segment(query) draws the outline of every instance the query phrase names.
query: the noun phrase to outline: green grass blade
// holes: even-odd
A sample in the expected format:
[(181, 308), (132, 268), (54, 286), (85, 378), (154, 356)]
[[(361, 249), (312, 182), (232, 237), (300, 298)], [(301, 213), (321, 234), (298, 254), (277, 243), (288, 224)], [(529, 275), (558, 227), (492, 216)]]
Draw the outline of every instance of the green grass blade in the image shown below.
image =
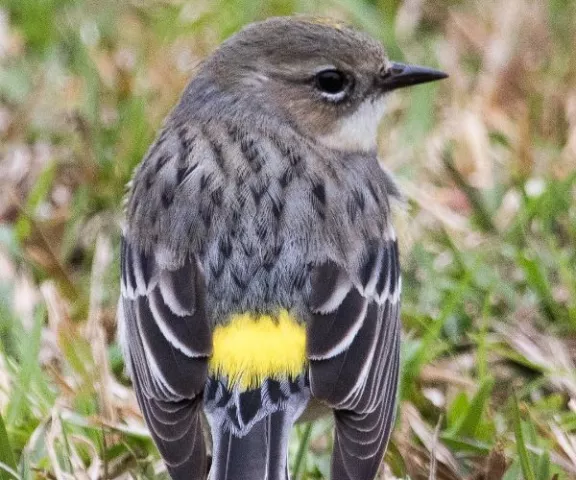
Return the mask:
[(522, 430), (522, 426), (520, 410), (518, 405), (518, 401), (515, 390), (513, 391), (512, 398), (512, 413), (516, 443), (517, 450), (519, 457), (520, 463), (525, 480), (536, 480), (533, 468), (525, 441), (524, 434)]
[(10, 442), (1, 413), (0, 415), (0, 479), (2, 480), (14, 478), (19, 478), (16, 474), (16, 464), (11, 443)]
[(489, 378), (483, 381), (477, 393), (471, 402), (466, 414), (462, 419), (458, 426), (454, 429), (457, 436), (462, 436), (474, 438), (478, 427), (481, 422), (483, 413), (490, 399), (490, 395), (494, 385), (494, 380)]
[(548, 452), (544, 451), (542, 455), (540, 456), (538, 464), (536, 476), (538, 480), (549, 480), (551, 477), (551, 471), (550, 456)]
[(305, 463), (305, 459), (307, 452), (312, 432), (313, 422), (309, 422), (305, 427), (304, 431), (301, 437), (293, 468), (292, 477), (296, 480), (300, 480), (300, 473)]

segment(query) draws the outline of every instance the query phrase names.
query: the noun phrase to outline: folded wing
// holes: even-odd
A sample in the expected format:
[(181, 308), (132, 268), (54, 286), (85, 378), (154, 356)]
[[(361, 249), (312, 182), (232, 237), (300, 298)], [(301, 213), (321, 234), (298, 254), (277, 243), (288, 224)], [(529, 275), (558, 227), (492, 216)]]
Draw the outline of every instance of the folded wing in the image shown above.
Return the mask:
[(154, 253), (141, 251), (127, 239), (123, 237), (121, 256), (122, 281), (119, 314), (121, 341), (138, 400), (152, 435), (174, 480), (206, 479), (206, 454), (201, 424), (202, 394), (207, 377), (208, 357), (211, 352), (211, 337), (205, 310), (205, 290), (204, 281), (195, 256), (190, 256), (182, 260), (178, 266), (162, 269), (156, 261)]
[(372, 480), (376, 475), (389, 439), (394, 421), (398, 380), (400, 328), (399, 318), (400, 276), (397, 243), (393, 234), (388, 238), (370, 243), (356, 273), (349, 272), (331, 260), (317, 267), (312, 274), (312, 291), (310, 303), (312, 317), (308, 325), (308, 354), (310, 361), (310, 386), (313, 396), (323, 401), (335, 410), (336, 435), (332, 463), (332, 480)]

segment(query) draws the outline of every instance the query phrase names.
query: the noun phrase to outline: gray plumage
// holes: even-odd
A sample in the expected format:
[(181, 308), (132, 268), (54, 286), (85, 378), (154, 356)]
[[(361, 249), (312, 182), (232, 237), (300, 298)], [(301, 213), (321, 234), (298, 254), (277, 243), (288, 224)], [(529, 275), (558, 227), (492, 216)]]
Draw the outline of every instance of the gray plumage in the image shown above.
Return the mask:
[[(200, 68), (133, 177), (126, 210), (127, 220), (122, 249), (121, 341), (141, 408), (155, 440), (174, 480), (207, 478), (206, 453), (201, 428), (202, 410), (210, 422), (214, 447), (211, 480), (287, 479), (287, 443), (291, 427), (312, 397), (334, 410), (336, 433), (332, 470), (333, 480), (370, 480), (375, 476), (392, 430), (398, 376), (400, 275), (396, 237), (390, 221), (390, 198), (400, 196), (392, 178), (380, 167), (376, 155), (375, 128), (386, 90), (441, 78), (440, 72), (424, 69), (409, 70), (389, 62), (381, 45), (356, 30), (303, 18), (279, 18), (252, 25), (223, 44)], [(306, 324), (308, 367), (296, 379), (267, 380), (258, 388), (243, 392), (208, 373), (212, 330), (233, 314), (245, 312), (271, 313), (285, 308)], [(333, 69), (346, 78), (342, 92), (324, 91), (317, 75)], [(329, 81), (343, 80), (329, 72)]]

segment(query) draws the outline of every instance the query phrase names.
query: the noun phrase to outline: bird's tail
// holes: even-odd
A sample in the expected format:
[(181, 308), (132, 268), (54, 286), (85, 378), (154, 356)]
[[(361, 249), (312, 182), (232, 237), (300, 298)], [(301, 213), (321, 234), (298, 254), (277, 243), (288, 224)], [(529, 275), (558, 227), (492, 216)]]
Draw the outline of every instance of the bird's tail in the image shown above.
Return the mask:
[(254, 424), (250, 430), (244, 436), (238, 436), (229, 431), (212, 432), (213, 436), (213, 454), (209, 480), (288, 480), (288, 442), (293, 422), (292, 415), (285, 411), (277, 411), (266, 416)]

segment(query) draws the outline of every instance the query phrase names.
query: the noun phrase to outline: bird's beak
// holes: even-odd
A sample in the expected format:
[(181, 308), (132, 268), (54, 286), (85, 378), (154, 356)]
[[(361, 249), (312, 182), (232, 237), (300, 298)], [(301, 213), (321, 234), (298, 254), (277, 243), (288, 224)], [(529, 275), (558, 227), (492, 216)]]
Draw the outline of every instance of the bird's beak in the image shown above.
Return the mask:
[(446, 73), (431, 68), (420, 66), (393, 62), (389, 68), (383, 72), (378, 81), (380, 87), (385, 91), (390, 91), (399, 88), (407, 87), (419, 84), (440, 80), (449, 77)]

